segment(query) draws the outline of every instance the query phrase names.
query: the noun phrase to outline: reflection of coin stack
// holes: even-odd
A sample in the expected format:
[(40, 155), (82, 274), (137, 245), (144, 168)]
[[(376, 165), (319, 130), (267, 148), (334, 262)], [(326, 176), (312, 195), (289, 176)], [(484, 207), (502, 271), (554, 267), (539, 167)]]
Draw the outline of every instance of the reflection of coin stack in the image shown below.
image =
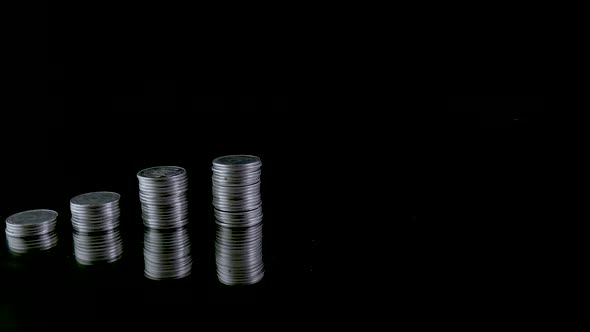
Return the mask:
[(50, 249), (56, 246), (58, 238), (55, 229), (58, 215), (55, 211), (49, 210), (31, 210), (18, 213), (11, 216), (6, 219), (6, 233), (7, 243), (10, 251), (15, 254), (23, 254), (35, 251), (46, 250)]
[(103, 262), (110, 263), (116, 261), (121, 258), (123, 251), (123, 245), (120, 233), (118, 228), (120, 212), (119, 205), (120, 195), (112, 192), (91, 192), (93, 193), (82, 194), (71, 199), (70, 204), (72, 219), (74, 246), (74, 251), (76, 259), (81, 265), (90, 265)]
[(191, 273), (192, 263), (189, 234), (187, 229), (188, 219), (188, 202), (187, 198), (188, 182), (186, 172), (183, 168), (171, 166), (160, 166), (142, 170), (137, 175), (139, 182), (139, 193), (142, 209), (142, 217), (146, 228), (144, 234), (144, 259), (145, 265), (144, 272), (146, 277), (156, 280), (169, 279), (177, 279), (185, 277)]
[(264, 267), (262, 253), (262, 206), (260, 188), (261, 162), (258, 157), (245, 155), (233, 155), (218, 158), (213, 161), (212, 189), (214, 210), (217, 227), (215, 247), (218, 280), (223, 283), (229, 285), (252, 284), (259, 282), (264, 277)]

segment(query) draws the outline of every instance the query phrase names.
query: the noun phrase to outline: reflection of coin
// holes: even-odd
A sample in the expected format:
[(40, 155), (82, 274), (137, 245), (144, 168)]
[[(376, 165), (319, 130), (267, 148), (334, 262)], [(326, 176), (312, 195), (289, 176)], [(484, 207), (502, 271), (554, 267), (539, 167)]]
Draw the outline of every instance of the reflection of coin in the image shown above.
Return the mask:
[(103, 205), (111, 203), (116, 202), (120, 199), (120, 195), (116, 193), (112, 192), (92, 192), (90, 193), (82, 194), (75, 197), (70, 200), (71, 204), (73, 205), (90, 206), (94, 206)]
[(16, 254), (24, 254), (30, 251), (39, 250), (47, 250), (52, 248), (56, 246), (58, 241), (57, 235), (53, 232), (48, 233), (35, 236), (20, 237), (7, 234), (6, 238), (10, 251)]
[(115, 229), (103, 232), (89, 232), (91, 233), (73, 231), (74, 247), (74, 251), (77, 262), (83, 265), (90, 265), (103, 262), (110, 263), (116, 261), (122, 257), (123, 251), (123, 242), (119, 231), (116, 227)]
[(53, 221), (58, 217), (58, 213), (52, 210), (39, 209), (37, 210), (32, 210), (20, 212), (12, 215), (7, 218), (6, 221), (7, 224), (18, 225), (28, 225), (44, 223), (48, 222)]
[(151, 228), (146, 228), (144, 235), (144, 275), (149, 278), (154, 280), (171, 279), (177, 279), (185, 277), (191, 273), (192, 263), (189, 234), (187, 228), (179, 228), (164, 230), (158, 230)]
[(150, 178), (157, 178), (172, 177), (180, 175), (186, 173), (185, 169), (180, 167), (172, 166), (156, 166), (158, 167), (153, 167), (145, 169), (137, 173), (137, 177)]

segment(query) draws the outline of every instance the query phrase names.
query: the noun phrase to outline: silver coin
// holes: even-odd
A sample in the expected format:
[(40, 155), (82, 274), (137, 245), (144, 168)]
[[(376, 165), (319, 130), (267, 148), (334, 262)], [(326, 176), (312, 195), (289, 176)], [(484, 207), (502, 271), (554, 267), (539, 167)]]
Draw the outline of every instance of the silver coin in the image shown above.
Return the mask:
[(249, 169), (227, 170), (223, 170), (212, 168), (212, 179), (221, 181), (234, 180), (247, 180), (259, 178), (261, 177), (262, 168), (258, 167), (259, 168)]
[(115, 229), (120, 226), (118, 225), (120, 224), (109, 224), (103, 225), (105, 224), (98, 225), (94, 227), (89, 227), (86, 225), (81, 225), (74, 223), (72, 223), (72, 227), (74, 231), (82, 232), (86, 233), (95, 232), (102, 232), (111, 230)]
[(262, 161), (258, 162), (238, 164), (220, 164), (215, 162), (215, 159), (212, 164), (211, 170), (218, 173), (228, 173), (226, 174), (235, 173), (248, 173), (259, 172), (262, 167)]
[(176, 224), (182, 222), (188, 222), (188, 218), (185, 217), (187, 216), (169, 217), (165, 215), (150, 215), (142, 214), (142, 218), (144, 222), (158, 224), (156, 223), (167, 224)]
[(183, 173), (183, 174), (172, 177), (167, 177), (149, 178), (138, 176), (138, 182), (140, 186), (148, 188), (164, 188), (174, 186), (179, 187), (186, 186), (188, 181), (187, 173)]
[(141, 204), (152, 205), (163, 205), (182, 204), (187, 202), (186, 194), (171, 195), (153, 196), (147, 196), (140, 192), (139, 196)]
[(211, 167), (212, 175), (216, 178), (220, 179), (229, 178), (234, 178), (234, 179), (246, 177), (246, 178), (253, 177), (260, 177), (262, 170), (261, 166), (253, 168), (246, 168), (220, 169), (216, 167)]
[(253, 204), (257, 204), (255, 205), (261, 204), (261, 197), (259, 194), (253, 195), (212, 195), (214, 205), (216, 203), (222, 205), (232, 205), (248, 203)]
[(54, 232), (57, 223), (55, 219), (54, 221), (44, 223), (40, 224), (30, 225), (15, 225), (7, 224), (6, 226), (5, 233), (8, 235), (18, 237), (35, 236)]
[(227, 227), (240, 228), (244, 228), (256, 226), (262, 223), (262, 218), (252, 220), (250, 219), (242, 221), (237, 221), (227, 222), (216, 220), (216, 223), (218, 227)]
[(262, 217), (259, 217), (255, 219), (233, 220), (224, 220), (217, 218), (215, 219), (218, 226), (227, 227), (239, 228), (248, 227), (252, 227), (262, 223)]
[(256, 208), (251, 210), (245, 211), (225, 211), (217, 209), (214, 209), (214, 214), (216, 219), (222, 221), (229, 221), (227, 222), (236, 221), (245, 221), (249, 219), (254, 219), (262, 216), (262, 205), (260, 205)]
[(149, 215), (173, 215), (184, 216), (188, 215), (188, 207), (186, 203), (182, 203), (184, 204), (173, 205), (151, 206), (149, 206), (142, 204), (142, 213)]
[(80, 209), (71, 207), (70, 211), (74, 217), (87, 218), (110, 217), (115, 217), (120, 214), (119, 205), (115, 205), (108, 207), (104, 207), (100, 209)]
[(213, 165), (216, 167), (237, 167), (256, 164), (257, 165), (261, 163), (260, 158), (250, 155), (228, 155), (226, 156), (218, 157), (213, 160)]
[(258, 191), (253, 191), (250, 193), (228, 193), (214, 192), (212, 193), (212, 197), (216, 199), (231, 200), (261, 200), (261, 193)]
[(13, 254), (24, 254), (35, 251), (45, 250), (49, 250), (57, 245), (58, 239), (55, 229), (57, 222), (57, 211), (44, 209), (19, 212), (10, 216), (6, 220), (6, 227), (5, 231), (8, 248)]
[[(221, 206), (225, 205), (232, 206), (247, 205), (249, 208), (242, 210), (252, 210), (256, 208), (251, 208), (251, 206), (257, 206), (255, 207), (261, 206), (262, 202), (261, 198), (256, 196), (252, 197), (239, 197), (239, 198), (219, 196), (213, 196), (212, 202), (214, 206), (218, 205)], [(222, 208), (218, 210), (223, 210)]]
[[(153, 223), (155, 224), (160, 223), (164, 225), (171, 224), (175, 224), (183, 222), (188, 222), (188, 218), (182, 217), (173, 217), (175, 218), (164, 216), (148, 216), (144, 214), (143, 213), (142, 218), (146, 223)], [(154, 225), (155, 228), (158, 225)]]
[(176, 208), (172, 209), (164, 209), (160, 210), (154, 209), (142, 209), (142, 215), (144, 218), (157, 219), (175, 220), (182, 219), (186, 219), (188, 216), (188, 209), (184, 208)]
[(244, 225), (253, 226), (261, 222), (262, 222), (263, 216), (258, 216), (254, 218), (224, 218), (216, 217), (215, 219), (218, 224), (222, 226), (233, 227), (243, 227)]
[(260, 187), (257, 182), (257, 184), (250, 186), (238, 186), (234, 187), (222, 186), (218, 186), (214, 184), (212, 187), (212, 191), (214, 195), (251, 195), (260, 193)]
[(36, 225), (56, 220), (59, 214), (53, 210), (39, 209), (37, 210), (30, 210), (17, 213), (10, 216), (6, 219), (6, 224), (23, 226), (32, 225)]
[(117, 202), (119, 201), (120, 195), (116, 193), (112, 192), (93, 192), (89, 193), (83, 194), (73, 197), (70, 201), (71, 205), (78, 206), (102, 206)]
[(260, 178), (262, 170), (261, 167), (246, 169), (232, 169), (222, 170), (214, 167), (211, 168), (212, 172), (212, 179), (224, 181), (230, 179), (236, 180), (240, 178)]
[(152, 179), (167, 178), (171, 178), (186, 174), (186, 170), (183, 168), (175, 166), (157, 166), (142, 170), (142, 171), (138, 172), (137, 177), (140, 178), (148, 178)]
[(152, 212), (156, 213), (157, 212), (182, 211), (188, 211), (188, 201), (184, 200), (185, 201), (179, 201), (175, 203), (170, 203), (162, 202), (162, 204), (152, 204), (152, 202), (146, 203), (141, 202), (142, 211)]
[(261, 191), (259, 186), (257, 185), (245, 187), (244, 186), (228, 187), (229, 186), (222, 187), (218, 187), (213, 184), (212, 189), (213, 194), (217, 196), (222, 195), (241, 195), (239, 196), (248, 195), (259, 195)]
[(260, 177), (262, 170), (261, 166), (253, 168), (245, 168), (221, 169), (214, 167), (211, 168), (212, 172), (212, 176), (219, 179), (228, 178), (234, 178), (234, 179), (246, 177), (246, 178), (253, 177)]
[(217, 202), (221, 204), (227, 203), (228, 204), (232, 203), (249, 202), (255, 202), (259, 204), (262, 202), (262, 198), (260, 194), (256, 193), (251, 195), (218, 194), (213, 194), (212, 197), (214, 203)]
[(188, 219), (183, 220), (175, 222), (162, 222), (161, 220), (153, 221), (144, 219), (143, 222), (144, 226), (156, 230), (165, 230), (174, 229), (188, 225), (189, 222)]
[(139, 188), (143, 195), (147, 197), (157, 197), (161, 196), (170, 195), (170, 193), (174, 193), (179, 194), (188, 191), (188, 185), (173, 185), (154, 187), (156, 186), (150, 186), (140, 185)]
[(261, 206), (261, 202), (259, 199), (247, 200), (234, 200), (230, 201), (226, 200), (214, 199), (212, 202), (215, 209), (226, 212), (234, 212), (255, 210)]
[[(235, 206), (240, 205), (257, 206), (254, 208), (245, 208), (240, 211), (244, 211), (252, 210), (261, 206), (262, 202), (261, 197), (257, 195), (251, 196), (232, 197), (228, 196), (213, 196), (212, 201), (213, 205), (217, 205), (224, 206), (222, 205)], [(222, 209), (218, 208), (218, 210), (224, 210)]]
[(162, 170), (159, 166), (155, 172), (154, 172), (149, 169), (138, 172), (137, 176), (138, 180), (142, 185), (153, 186), (164, 186), (177, 183), (183, 183), (187, 181), (187, 175), (186, 171), (182, 168), (171, 167), (166, 170)]
[(142, 213), (142, 218), (145, 220), (150, 220), (156, 222), (160, 220), (163, 222), (174, 222), (182, 220), (188, 219), (188, 212), (184, 211), (169, 211), (161, 212), (163, 211), (155, 212), (150, 212), (145, 209)]
[(260, 181), (260, 175), (228, 175), (222, 174), (224, 175), (213, 173), (212, 178), (212, 183), (217, 186), (246, 186), (253, 185)]

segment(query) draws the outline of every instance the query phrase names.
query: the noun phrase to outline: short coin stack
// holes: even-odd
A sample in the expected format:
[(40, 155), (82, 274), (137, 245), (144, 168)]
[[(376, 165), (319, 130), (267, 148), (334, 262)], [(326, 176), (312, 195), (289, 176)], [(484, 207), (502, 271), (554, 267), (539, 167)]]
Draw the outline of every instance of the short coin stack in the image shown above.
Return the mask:
[(47, 250), (56, 246), (58, 239), (55, 230), (58, 215), (56, 211), (41, 209), (39, 210), (31, 210), (22, 212), (12, 215), (6, 219), (6, 233), (7, 243), (10, 251), (15, 254), (23, 254), (34, 251)]
[(217, 158), (213, 162), (212, 188), (214, 212), (217, 226), (215, 246), (216, 252), (217, 275), (220, 282), (229, 285), (244, 285), (258, 283), (264, 277), (264, 267), (262, 253), (262, 207), (260, 187), (260, 180), (262, 163), (258, 157), (246, 155), (231, 155)]
[(160, 166), (141, 170), (137, 175), (139, 183), (139, 193), (142, 210), (142, 217), (146, 228), (144, 234), (144, 273), (146, 277), (156, 280), (171, 279), (179, 279), (187, 276), (191, 273), (192, 261), (189, 236), (187, 227), (188, 223), (188, 202), (187, 198), (188, 182), (186, 170), (180, 167), (172, 166)]
[(74, 251), (77, 262), (83, 265), (90, 265), (100, 263), (110, 263), (116, 261), (122, 257), (123, 251), (123, 243), (119, 229), (119, 224), (120, 210), (119, 205), (120, 195), (113, 192), (91, 192), (74, 197), (70, 201), (70, 207), (72, 216), (72, 220), (74, 247)]

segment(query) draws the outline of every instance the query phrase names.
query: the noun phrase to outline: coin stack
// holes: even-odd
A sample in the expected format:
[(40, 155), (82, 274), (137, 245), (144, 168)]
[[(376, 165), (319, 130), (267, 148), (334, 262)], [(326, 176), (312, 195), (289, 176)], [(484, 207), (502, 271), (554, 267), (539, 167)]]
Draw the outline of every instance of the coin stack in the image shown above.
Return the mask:
[(11, 252), (17, 255), (37, 251), (51, 249), (57, 245), (58, 238), (55, 229), (57, 221), (57, 212), (50, 210), (40, 209), (38, 210), (31, 210), (22, 212), (9, 216), (6, 220), (6, 235), (8, 247)]
[(70, 206), (72, 217), (74, 247), (74, 251), (77, 262), (83, 265), (90, 265), (100, 263), (110, 263), (116, 261), (122, 257), (123, 251), (123, 244), (119, 229), (119, 224), (120, 210), (119, 205), (120, 195), (113, 192), (91, 192), (74, 197), (70, 201)]
[(139, 183), (139, 193), (142, 210), (142, 216), (145, 228), (144, 235), (144, 273), (146, 277), (156, 280), (173, 279), (179, 279), (187, 276), (191, 273), (192, 263), (189, 234), (187, 229), (188, 221), (188, 202), (187, 198), (188, 182), (186, 170), (180, 167), (172, 166), (159, 166), (141, 170), (137, 175)]
[(227, 285), (244, 285), (258, 283), (264, 277), (264, 267), (262, 253), (262, 207), (260, 187), (261, 161), (258, 157), (246, 155), (232, 155), (216, 158), (213, 162), (212, 188), (214, 212), (217, 226), (215, 246), (217, 271), (217, 275), (220, 282)]

